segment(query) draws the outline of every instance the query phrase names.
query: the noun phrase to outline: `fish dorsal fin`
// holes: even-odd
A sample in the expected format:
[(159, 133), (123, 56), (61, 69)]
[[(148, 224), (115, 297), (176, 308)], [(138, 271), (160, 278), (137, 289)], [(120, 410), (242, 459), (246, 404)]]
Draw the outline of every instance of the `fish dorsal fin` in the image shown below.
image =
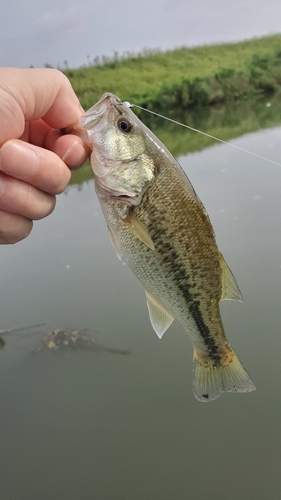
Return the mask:
[(152, 250), (155, 250), (155, 248), (151, 238), (146, 228), (132, 212), (129, 212), (129, 213), (126, 218), (121, 219), (129, 228), (136, 237), (140, 240), (148, 247)]
[(243, 301), (242, 295), (238, 287), (237, 283), (233, 274), (223, 257), (220, 253), (220, 262), (222, 273), (222, 290), (220, 300), (230, 300)]
[(112, 245), (115, 252), (119, 260), (121, 260), (121, 254), (117, 245), (116, 242), (115, 238), (110, 228), (108, 227), (109, 234)]
[(169, 328), (174, 319), (156, 300), (150, 293), (145, 290), (150, 320), (153, 327), (158, 337), (161, 339), (166, 330)]

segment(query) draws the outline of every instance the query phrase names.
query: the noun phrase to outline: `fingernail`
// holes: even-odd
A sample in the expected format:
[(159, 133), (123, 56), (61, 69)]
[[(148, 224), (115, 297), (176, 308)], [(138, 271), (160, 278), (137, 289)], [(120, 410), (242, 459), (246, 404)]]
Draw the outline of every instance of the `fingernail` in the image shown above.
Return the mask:
[(71, 145), (63, 156), (62, 159), (70, 168), (77, 168), (81, 166), (86, 160), (88, 156), (88, 153), (83, 145), (78, 141), (74, 141), (72, 145)]
[(6, 174), (20, 179), (24, 179), (29, 177), (35, 174), (39, 166), (39, 157), (35, 149), (33, 149), (32, 145), (15, 140), (10, 140), (1, 147), (0, 154), (0, 169)]

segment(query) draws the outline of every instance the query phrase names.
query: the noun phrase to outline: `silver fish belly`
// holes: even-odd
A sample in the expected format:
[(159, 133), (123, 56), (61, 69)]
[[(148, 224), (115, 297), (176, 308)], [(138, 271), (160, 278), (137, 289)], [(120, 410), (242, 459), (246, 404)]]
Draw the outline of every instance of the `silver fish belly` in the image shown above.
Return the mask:
[(198, 400), (206, 402), (215, 399), (224, 392), (250, 392), (256, 388), (227, 340), (222, 323), (218, 304), (220, 300), (243, 300), (233, 276), (217, 247), (213, 230), (208, 215), (183, 170), (167, 149), (118, 97), (107, 93), (82, 118), (82, 126), (79, 131), (92, 150), (91, 163), (94, 173), (96, 190), (109, 230), (112, 243), (119, 258), (123, 257), (145, 288), (150, 321), (160, 339), (174, 319), (178, 320), (190, 337), (194, 347), (193, 372), (193, 393)]

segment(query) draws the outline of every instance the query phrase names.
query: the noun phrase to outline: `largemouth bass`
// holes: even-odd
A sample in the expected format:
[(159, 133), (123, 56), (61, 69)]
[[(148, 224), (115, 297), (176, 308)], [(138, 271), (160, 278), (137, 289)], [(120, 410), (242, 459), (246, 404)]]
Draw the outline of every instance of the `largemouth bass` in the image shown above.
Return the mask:
[(194, 347), (193, 370), (193, 391), (197, 400), (207, 402), (215, 399), (225, 392), (250, 392), (256, 388), (227, 340), (222, 323), (218, 304), (220, 300), (243, 300), (232, 273), (218, 249), (215, 239), (214, 232), (207, 213), (187, 177), (173, 156), (151, 131), (137, 118), (128, 105), (112, 94), (106, 93), (82, 118), (82, 126), (78, 132), (92, 149), (91, 162), (94, 174), (96, 191), (108, 226), (112, 243), (119, 258), (123, 257), (126, 262), (145, 288), (149, 314), (152, 325), (160, 339), (175, 318), (179, 321), (191, 339)]

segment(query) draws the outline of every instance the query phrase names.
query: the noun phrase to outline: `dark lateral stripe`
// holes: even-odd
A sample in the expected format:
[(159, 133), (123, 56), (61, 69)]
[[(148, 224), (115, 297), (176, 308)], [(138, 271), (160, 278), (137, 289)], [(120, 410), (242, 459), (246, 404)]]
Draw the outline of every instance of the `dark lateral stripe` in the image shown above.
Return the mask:
[(208, 350), (208, 355), (214, 359), (220, 359), (218, 348), (208, 326), (205, 323), (200, 308), (200, 300), (194, 300), (194, 295), (191, 290), (190, 278), (187, 274), (184, 266), (181, 261), (181, 257), (169, 242), (170, 237), (164, 227), (160, 225), (158, 220), (158, 226), (151, 220), (148, 228), (155, 246), (157, 253), (160, 254), (163, 266), (168, 270), (176, 286), (181, 292), (185, 300), (188, 309), (195, 321), (201, 335)]

